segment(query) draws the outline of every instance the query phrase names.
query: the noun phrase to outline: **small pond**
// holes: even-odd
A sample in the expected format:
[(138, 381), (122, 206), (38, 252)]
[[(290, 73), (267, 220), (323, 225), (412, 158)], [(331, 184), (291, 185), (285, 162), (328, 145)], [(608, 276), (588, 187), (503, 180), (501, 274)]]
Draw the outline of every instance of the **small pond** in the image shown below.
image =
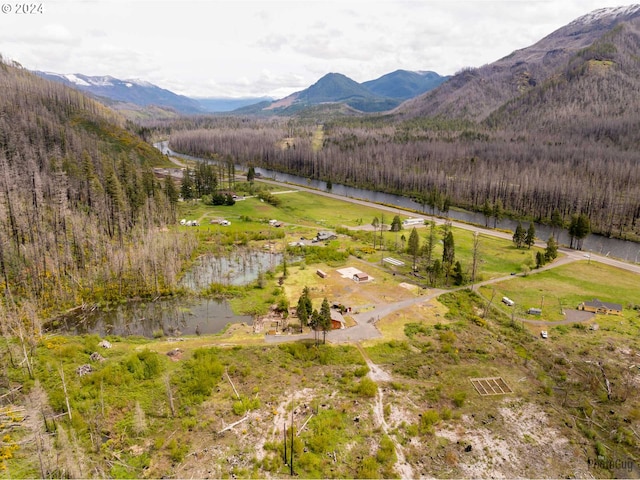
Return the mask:
[[(45, 331), (76, 335), (89, 334), (127, 336), (136, 335), (151, 338), (161, 336), (173, 336), (218, 333), (229, 323), (242, 323), (251, 324), (253, 320), (251, 316), (234, 314), (226, 300), (204, 299), (180, 299), (161, 299), (154, 302), (131, 302), (108, 309), (77, 309), (70, 313), (56, 318), (44, 326)], [(257, 279), (259, 274), (273, 269), (282, 262), (282, 254), (242, 249), (224, 257), (205, 255), (201, 256), (181, 280), (180, 285), (197, 292), (207, 287), (212, 283), (220, 283), (226, 285), (245, 285)]]
[(212, 283), (217, 283), (227, 285), (246, 285), (258, 278), (259, 274), (273, 269), (282, 262), (282, 254), (245, 249), (235, 251), (228, 256), (203, 255), (197, 259), (194, 265), (181, 280), (180, 285), (195, 291), (199, 291), (206, 288)]
[(217, 333), (230, 323), (252, 323), (252, 317), (234, 314), (226, 301), (211, 299), (165, 299), (152, 302), (131, 302), (106, 310), (97, 309), (87, 310), (77, 309), (50, 322), (44, 326), (45, 331), (77, 335), (89, 334), (125, 336), (135, 335), (150, 338), (162, 335), (170, 337), (174, 336)]

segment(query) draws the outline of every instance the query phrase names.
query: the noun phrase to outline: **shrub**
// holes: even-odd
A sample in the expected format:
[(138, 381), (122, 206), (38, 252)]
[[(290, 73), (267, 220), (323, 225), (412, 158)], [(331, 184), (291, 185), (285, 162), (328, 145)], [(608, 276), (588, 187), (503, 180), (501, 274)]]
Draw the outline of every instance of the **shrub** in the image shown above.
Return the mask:
[(217, 382), (221, 379), (224, 368), (217, 358), (217, 353), (215, 349), (199, 349), (194, 351), (192, 358), (183, 363), (183, 368), (184, 372), (178, 376), (181, 382), (179, 386), (183, 402), (187, 405), (200, 403), (206, 399)]
[(603, 443), (599, 442), (601, 441), (596, 441), (595, 444), (595, 448), (596, 454), (600, 457), (606, 457), (606, 448)]
[(454, 332), (450, 331), (444, 331), (439, 334), (439, 338), (442, 343), (447, 344), (452, 344), (456, 341), (457, 337)]
[(244, 415), (247, 411), (254, 410), (260, 408), (260, 400), (257, 398), (250, 399), (245, 396), (241, 396), (241, 398), (233, 403), (232, 408), (234, 414), (239, 415)]
[(311, 452), (323, 454), (335, 450), (343, 439), (343, 433), (345, 426), (345, 415), (336, 410), (322, 410), (310, 420), (308, 429), (312, 432), (312, 436), (306, 438), (306, 446)]
[(405, 335), (409, 338), (413, 338), (416, 334), (429, 335), (430, 333), (430, 328), (422, 323), (407, 323), (404, 327), (404, 331)]
[(377, 385), (374, 381), (367, 377), (363, 377), (359, 383), (356, 388), (356, 392), (361, 395), (365, 397), (375, 397), (377, 393)]
[(356, 478), (370, 479), (371, 478), (380, 478), (378, 470), (378, 465), (374, 457), (367, 457), (363, 459), (356, 473)]
[(174, 464), (182, 462), (188, 452), (189, 448), (188, 443), (182, 441), (178, 442), (176, 439), (172, 439), (168, 445), (170, 457)]
[(434, 425), (440, 421), (440, 417), (439, 412), (433, 409), (429, 409), (422, 413), (420, 421), (419, 429), (420, 433), (425, 434), (434, 434)]
[(136, 380), (146, 380), (156, 377), (162, 370), (159, 354), (146, 350), (143, 351), (134, 353), (127, 358), (124, 363), (126, 368)]
[(457, 392), (453, 395), (452, 400), (454, 404), (457, 408), (461, 408), (463, 406), (466, 399), (466, 392)]
[(382, 465), (387, 465), (396, 463), (397, 458), (393, 442), (388, 435), (383, 435), (381, 438), (379, 447), (376, 453), (376, 461)]

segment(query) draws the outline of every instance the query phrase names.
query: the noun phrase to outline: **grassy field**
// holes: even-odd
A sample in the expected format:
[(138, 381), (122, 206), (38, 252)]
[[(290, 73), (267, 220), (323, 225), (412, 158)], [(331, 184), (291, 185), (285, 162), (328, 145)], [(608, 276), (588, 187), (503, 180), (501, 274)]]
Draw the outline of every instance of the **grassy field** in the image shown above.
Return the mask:
[[(513, 300), (519, 308), (518, 313), (523, 316), (529, 307), (543, 308), (543, 319), (551, 321), (559, 321), (564, 319), (562, 310), (575, 308), (582, 302), (595, 299), (621, 304), (623, 308), (624, 320), (638, 319), (638, 307), (640, 303), (638, 276), (630, 272), (594, 262), (581, 261), (524, 277), (517, 277), (506, 281), (481, 288), (480, 291), (485, 298), (492, 298), (494, 290), (497, 304), (504, 295)], [(510, 308), (500, 304), (499, 307), (505, 312), (512, 313)], [(598, 315), (598, 319), (604, 318)]]
[[(394, 267), (393, 272), (409, 274), (413, 259), (404, 251), (411, 230), (406, 228), (398, 232), (387, 231), (394, 217), (384, 210), (350, 203), (327, 197), (297, 191), (276, 195), (281, 203), (277, 208), (254, 197), (239, 201), (232, 207), (207, 207), (200, 205), (189, 206), (185, 211), (184, 218), (196, 218), (201, 221), (201, 230), (239, 232), (255, 231), (270, 232), (274, 236), (283, 234), (285, 243), (313, 237), (320, 230), (348, 229), (350, 236), (342, 235), (339, 242), (341, 248), (355, 252), (363, 259), (371, 263), (381, 263), (382, 257), (391, 256), (404, 262), (406, 267)], [(479, 265), (476, 280), (480, 281), (522, 271), (524, 265), (533, 266), (537, 249), (516, 249), (513, 243), (484, 234), (479, 235)], [(469, 277), (471, 270), (473, 243), (473, 232), (453, 227), (457, 260), (461, 262)], [(380, 250), (379, 236), (376, 241), (377, 250), (373, 250), (373, 218), (384, 218), (386, 229), (383, 234), (384, 249)], [(443, 231), (439, 226), (436, 230), (436, 242), (432, 258), (440, 258), (442, 254), (441, 240)], [(425, 243), (429, 232), (429, 226), (418, 226), (421, 245)], [(209, 225), (208, 221), (224, 218), (232, 222), (231, 226)], [(265, 223), (272, 218), (285, 223), (280, 229), (269, 228)], [(400, 215), (402, 220), (410, 215)]]

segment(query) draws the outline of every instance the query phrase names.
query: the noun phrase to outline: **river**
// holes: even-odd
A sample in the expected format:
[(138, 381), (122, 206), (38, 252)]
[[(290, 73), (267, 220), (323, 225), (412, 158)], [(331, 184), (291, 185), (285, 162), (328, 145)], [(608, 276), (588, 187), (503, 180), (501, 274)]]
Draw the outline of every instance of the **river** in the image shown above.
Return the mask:
[[(640, 259), (640, 244), (635, 242), (616, 239), (590, 233), (583, 241), (583, 250), (619, 259), (633, 263), (638, 263)], [(424, 211), (422, 206), (408, 197), (363, 189), (333, 183), (330, 192), (336, 195), (378, 203), (416, 211), (431, 214), (430, 208)], [(326, 182), (261, 168), (255, 168), (256, 173), (264, 177), (280, 182), (302, 186), (326, 192)], [(452, 219), (482, 226), (486, 224), (486, 217), (481, 213), (470, 212), (458, 209), (452, 209), (445, 215)], [(213, 161), (177, 153), (168, 148), (168, 140), (153, 145), (165, 154), (189, 160), (211, 162)], [(546, 225), (534, 224), (537, 237), (545, 241), (552, 235), (552, 229)], [(497, 223), (496, 228), (504, 230), (514, 231), (517, 225), (517, 221), (506, 218)], [(556, 236), (560, 244), (568, 247), (570, 239), (566, 230), (557, 231)], [(493, 226), (493, 219), (489, 219), (488, 225)], [(443, 212), (436, 211), (435, 214), (444, 216)], [(237, 169), (242, 170), (245, 166), (237, 165)], [(523, 225), (525, 229), (529, 226), (526, 221)]]

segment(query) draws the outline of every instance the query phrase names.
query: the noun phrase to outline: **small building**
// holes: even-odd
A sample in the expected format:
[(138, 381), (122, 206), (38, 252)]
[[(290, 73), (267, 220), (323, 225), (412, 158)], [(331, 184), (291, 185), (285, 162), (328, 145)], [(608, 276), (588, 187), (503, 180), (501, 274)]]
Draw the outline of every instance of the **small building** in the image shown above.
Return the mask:
[(319, 277), (324, 278), (328, 277), (327, 276), (327, 273), (320, 269), (317, 269), (316, 273)]
[(369, 280), (369, 276), (366, 273), (362, 272), (358, 272), (353, 275), (353, 280), (357, 282), (364, 282)]
[(589, 301), (583, 302), (577, 306), (579, 310), (581, 310), (598, 314), (609, 314), (622, 315), (622, 305), (616, 303), (604, 302), (597, 299), (592, 300), (594, 301)]
[(340, 311), (335, 309), (331, 309), (331, 327), (333, 330), (338, 329), (343, 329), (347, 326), (346, 325), (344, 318)]
[(316, 237), (317, 241), (323, 241), (332, 240), (337, 238), (337, 236), (334, 232), (328, 231), (322, 231), (318, 233)]

